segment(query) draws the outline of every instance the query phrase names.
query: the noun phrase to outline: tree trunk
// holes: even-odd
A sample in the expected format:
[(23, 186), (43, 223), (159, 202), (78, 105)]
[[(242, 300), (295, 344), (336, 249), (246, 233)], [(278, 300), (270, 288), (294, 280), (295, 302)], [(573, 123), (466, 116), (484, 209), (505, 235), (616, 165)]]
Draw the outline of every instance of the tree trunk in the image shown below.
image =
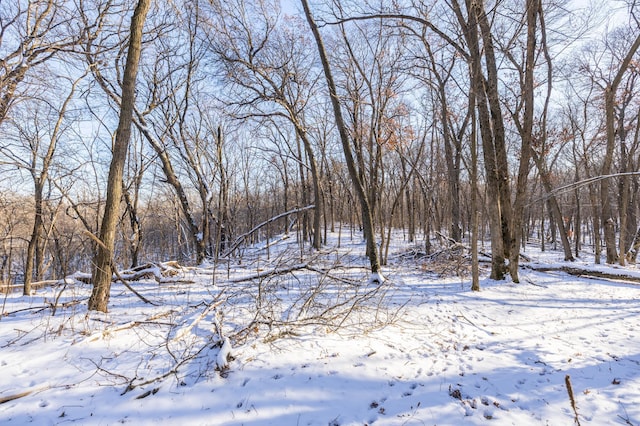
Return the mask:
[[(471, 157), (471, 169), (470, 173), (471, 183), (471, 243), (472, 265), (472, 291), (480, 291), (479, 274), (478, 237), (479, 225), (479, 220), (480, 212), (478, 208), (478, 164), (477, 141), (477, 133), (476, 116), (475, 111), (471, 110), (471, 139), (470, 143)], [(469, 108), (472, 109), (475, 101), (471, 92), (469, 100)]]
[(131, 268), (135, 268), (139, 263), (139, 256), (142, 243), (142, 228), (138, 213), (137, 203), (138, 199), (137, 195), (132, 198), (127, 188), (126, 189), (123, 184), (123, 197), (126, 204), (126, 207), (132, 234), (129, 238), (130, 262)]
[(24, 280), (23, 295), (31, 295), (31, 283), (33, 279), (34, 267), (36, 248), (40, 243), (43, 224), (43, 183), (36, 179), (34, 198), (35, 204), (35, 210), (34, 223), (31, 237), (28, 243), (26, 260), (25, 261)]
[[(495, 99), (497, 92), (489, 95), (492, 90), (497, 91), (497, 76), (491, 74), (489, 79), (485, 79), (478, 34), (478, 21), (483, 15), (485, 19), (483, 2), (478, 3), (474, 1), (467, 0), (468, 23), (464, 18), (457, 1), (453, 2), (458, 20), (463, 27), (464, 33), (470, 52), (470, 72), (473, 94), (475, 98), (481, 137), (487, 184), (488, 210), (491, 232), (491, 250), (492, 256), (491, 279), (498, 280), (504, 279), (506, 271), (505, 260), (505, 232), (506, 232), (504, 220), (508, 215), (503, 211), (510, 208), (510, 199), (504, 206), (504, 186), (508, 185), (508, 181), (503, 181), (504, 177), (502, 174), (507, 172), (507, 163), (503, 164), (496, 150), (500, 139), (504, 142), (504, 131), (499, 104), (499, 99)], [(495, 59), (492, 55), (493, 51), (490, 34), (485, 34), (488, 30), (486, 21), (482, 26), (483, 39), (485, 40), (485, 57), (489, 62), (486, 68), (495, 67)], [(495, 104), (498, 100), (497, 110)], [(489, 103), (492, 107), (490, 112)]]
[[(613, 212), (611, 192), (610, 188), (611, 186), (609, 178), (600, 180), (600, 188), (601, 222), (603, 226), (604, 238), (606, 250), (606, 263), (611, 264), (616, 263), (618, 259), (617, 249), (616, 245), (615, 226), (613, 218)], [(605, 105), (607, 144), (601, 172), (603, 176), (610, 175), (613, 161), (615, 137), (614, 125), (615, 91), (614, 87), (608, 86), (605, 90)]]
[(308, 158), (310, 171), (312, 176), (312, 182), (314, 194), (314, 204), (315, 206), (313, 220), (312, 247), (318, 251), (322, 246), (321, 221), (323, 208), (322, 191), (321, 192), (320, 176), (317, 164), (310, 141), (305, 131), (300, 125), (296, 123), (295, 126), (298, 134), (303, 143), (304, 148)]
[(490, 110), (491, 124), (492, 137), (491, 141), (495, 160), (495, 168), (492, 172), (496, 174), (495, 181), (497, 185), (498, 198), (500, 205), (500, 217), (504, 255), (509, 259), (511, 246), (513, 245), (512, 225), (513, 221), (513, 211), (511, 201), (511, 191), (509, 185), (509, 163), (506, 151), (505, 130), (498, 84), (498, 72), (490, 24), (485, 10), (484, 1), (471, 1), (471, 7), (475, 12), (482, 37), (486, 71), (486, 81), (483, 77), (483, 85)]
[(521, 131), (521, 144), (520, 161), (517, 179), (510, 233), (511, 237), (509, 255), (509, 270), (513, 283), (519, 283), (518, 271), (520, 250), (522, 239), (522, 227), (524, 216), (525, 201), (532, 152), (534, 101), (534, 77), (533, 73), (535, 64), (537, 15), (539, 9), (538, 0), (527, 0), (527, 36), (526, 59), (524, 74), (524, 83), (522, 93), (524, 104), (524, 114), (522, 126), (518, 126)]
[[(218, 200), (218, 204), (219, 216), (217, 237), (218, 243), (216, 249), (216, 257), (227, 249), (231, 237), (229, 228), (230, 224), (229, 211), (230, 211), (229, 200), (229, 193), (227, 173), (223, 160), (223, 142), (222, 130), (219, 125), (217, 129), (216, 146), (216, 157), (220, 174), (220, 190)], [(285, 182), (285, 200), (284, 211), (288, 211), (287, 200), (287, 194), (288, 186)]]
[[(594, 264), (601, 264), (602, 250), (602, 243), (600, 229), (601, 231), (601, 222), (600, 209), (594, 207), (592, 214), (593, 231), (594, 245)], [(592, 186), (589, 186), (589, 197), (591, 205), (596, 206), (598, 202), (597, 189)]]
[[(621, 266), (625, 266), (626, 260), (626, 253), (628, 248), (627, 225), (629, 205), (631, 199), (630, 188), (630, 177), (626, 175), (620, 176), (619, 201), (619, 218), (620, 222), (619, 237), (619, 252), (618, 261)], [(621, 168), (620, 172), (623, 174), (628, 171), (628, 160), (626, 150), (626, 146), (623, 140), (621, 148)]]
[(372, 210), (365, 190), (356, 168), (348, 133), (342, 114), (340, 103), (324, 44), (316, 24), (311, 14), (307, 0), (301, 0), (305, 15), (316, 42), (329, 92), (337, 127), (339, 132), (341, 142), (350, 177), (355, 188), (361, 207), (364, 234), (367, 246), (366, 250), (370, 263), (371, 271), (374, 275), (373, 280), (381, 280), (379, 259), (375, 241), (375, 231), (373, 225)]
[(610, 249), (612, 247), (614, 248), (613, 252), (615, 252), (615, 256), (617, 256), (617, 252), (615, 249), (616, 245), (615, 228), (616, 227), (615, 222), (613, 218), (607, 218), (604, 223), (604, 235), (605, 243), (607, 250), (607, 263), (612, 263), (616, 260), (610, 261), (610, 256), (613, 256)]
[(150, 6), (150, 0), (139, 0), (134, 11), (131, 22), (129, 45), (123, 78), (122, 89), (122, 101), (120, 107), (120, 116), (115, 139), (107, 186), (107, 195), (100, 233), (100, 244), (94, 259), (93, 288), (88, 304), (88, 309), (107, 312), (112, 276), (113, 251), (115, 243), (116, 226), (118, 218), (118, 210), (122, 194), (122, 183), (124, 167), (131, 133), (131, 128), (135, 97), (135, 85), (142, 44), (142, 36), (145, 18)]
[(581, 228), (582, 216), (582, 212), (580, 196), (580, 190), (576, 187), (575, 193), (576, 213), (574, 223), (575, 252), (574, 253), (576, 258), (578, 258), (581, 245), (582, 232)]

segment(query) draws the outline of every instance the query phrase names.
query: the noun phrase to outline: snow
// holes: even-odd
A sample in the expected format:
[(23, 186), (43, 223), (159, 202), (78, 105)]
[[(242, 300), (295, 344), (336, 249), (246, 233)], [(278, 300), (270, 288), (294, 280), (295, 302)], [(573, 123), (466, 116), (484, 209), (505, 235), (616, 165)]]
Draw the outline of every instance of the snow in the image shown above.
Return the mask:
[(385, 280), (383, 275), (379, 272), (377, 272), (371, 274), (369, 280), (369, 284), (380, 284), (384, 283)]
[[(482, 268), (481, 292), (470, 292), (470, 277), (436, 273), (428, 260), (397, 255), (408, 247), (395, 241), (393, 263), (384, 269), (385, 282), (376, 289), (367, 272), (363, 245), (342, 242), (342, 247), (300, 259), (300, 250), (283, 240), (281, 253), (271, 246), (271, 258), (246, 259), (240, 264), (218, 265), (215, 288), (211, 285), (212, 267), (184, 269), (172, 280), (147, 278), (130, 284), (159, 306), (146, 304), (120, 284), (113, 283), (109, 313), (86, 312), (90, 286), (68, 277), (66, 285), (40, 289), (32, 297), (15, 293), (3, 295), (0, 325), (0, 425), (114, 424), (237, 425), (573, 425), (575, 416), (565, 381), (568, 375), (580, 424), (640, 425), (640, 285), (628, 280), (579, 277), (559, 271), (538, 271), (528, 266), (567, 266), (637, 277), (636, 267), (590, 266), (589, 257), (574, 263), (561, 263), (562, 253), (526, 251), (532, 262), (522, 264), (520, 284), (488, 280), (488, 270)], [(344, 305), (332, 321), (319, 321), (318, 312), (325, 312), (330, 303)], [(267, 271), (288, 271), (268, 276)]]

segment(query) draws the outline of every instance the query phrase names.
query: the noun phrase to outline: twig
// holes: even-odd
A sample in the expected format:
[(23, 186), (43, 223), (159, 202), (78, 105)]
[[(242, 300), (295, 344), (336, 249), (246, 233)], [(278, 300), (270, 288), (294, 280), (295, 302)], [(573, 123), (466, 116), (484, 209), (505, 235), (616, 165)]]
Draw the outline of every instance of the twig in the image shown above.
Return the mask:
[(577, 426), (580, 426), (579, 416), (577, 410), (576, 404), (572, 387), (569, 375), (565, 375), (565, 382), (567, 390), (571, 404), (571, 406), (574, 412), (574, 420)]
[[(137, 388), (156, 382), (160, 381), (178, 372), (179, 368), (186, 364), (188, 362), (198, 357), (204, 350), (208, 348), (212, 341), (209, 340), (199, 348), (196, 352), (177, 361), (172, 368), (171, 368), (164, 373), (149, 379), (145, 380), (136, 377), (132, 380), (121, 394), (121, 396)], [(137, 378), (144, 381), (137, 383), (133, 383)]]
[(547, 286), (540, 284), (535, 283), (534, 281), (528, 278), (525, 278), (525, 281), (529, 284), (540, 287), (544, 288), (548, 288)]
[(122, 284), (139, 298), (145, 303), (150, 304), (155, 306), (159, 305), (149, 300), (142, 295), (138, 292), (121, 276), (116, 267), (112, 263), (112, 270), (118, 279)]
[(190, 332), (201, 320), (205, 318), (208, 313), (214, 310), (224, 302), (224, 300), (219, 300), (218, 302), (212, 303), (206, 307), (198, 317), (192, 321), (190, 325), (180, 330), (172, 340), (175, 341), (180, 339)]

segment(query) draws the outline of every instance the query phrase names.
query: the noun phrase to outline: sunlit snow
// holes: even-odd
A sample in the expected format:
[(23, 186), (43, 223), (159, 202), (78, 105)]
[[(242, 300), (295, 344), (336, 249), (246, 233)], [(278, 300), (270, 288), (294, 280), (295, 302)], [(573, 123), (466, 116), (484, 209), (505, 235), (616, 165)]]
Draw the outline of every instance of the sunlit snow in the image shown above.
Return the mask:
[[(169, 279), (146, 278), (130, 285), (158, 306), (147, 305), (118, 282), (112, 286), (109, 314), (86, 312), (90, 286), (74, 279), (26, 297), (16, 292), (3, 296), (0, 323), (0, 424), (185, 425), (573, 425), (577, 414), (580, 424), (640, 425), (640, 286), (630, 279), (576, 277), (560, 271), (562, 253), (526, 250), (532, 262), (522, 264), (520, 284), (487, 280), (486, 265), (482, 267), (481, 292), (471, 292), (469, 270), (459, 263), (454, 273), (438, 272), (435, 264), (401, 241), (393, 242), (390, 264), (383, 269), (385, 281), (376, 291), (366, 267), (363, 243), (328, 245), (321, 254), (306, 251), (303, 257), (290, 238), (270, 247), (270, 257), (259, 251), (250, 259), (217, 265), (215, 287), (212, 283), (212, 267), (184, 268)], [(324, 322), (315, 317), (331, 303), (347, 302), (352, 295), (360, 301), (350, 312), (336, 310), (334, 320)], [(634, 267), (598, 267), (612, 275), (640, 276)], [(570, 266), (587, 269), (594, 259), (587, 255)], [(576, 410), (572, 408), (566, 378), (572, 386)], [(553, 266), (549, 272), (536, 271), (541, 265)]]

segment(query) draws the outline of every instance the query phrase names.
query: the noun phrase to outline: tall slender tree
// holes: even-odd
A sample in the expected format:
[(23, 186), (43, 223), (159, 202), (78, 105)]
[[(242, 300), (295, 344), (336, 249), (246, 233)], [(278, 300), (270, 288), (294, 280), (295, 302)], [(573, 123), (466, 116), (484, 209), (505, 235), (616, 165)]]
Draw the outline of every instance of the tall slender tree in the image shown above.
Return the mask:
[(301, 1), (307, 21), (315, 39), (323, 70), (327, 84), (334, 115), (350, 177), (360, 203), (362, 219), (363, 230), (367, 246), (366, 250), (370, 263), (372, 275), (372, 281), (380, 281), (384, 280), (381, 274), (379, 256), (375, 240), (375, 234), (372, 211), (363, 183), (359, 175), (356, 167), (346, 124), (342, 112), (340, 102), (336, 88), (331, 67), (321, 34), (310, 10), (307, 0), (301, 0)]
[(130, 139), (135, 98), (135, 86), (138, 68), (142, 47), (142, 37), (144, 24), (150, 5), (151, 0), (139, 0), (132, 16), (129, 37), (129, 44), (122, 83), (122, 91), (119, 122), (116, 132), (111, 163), (108, 178), (106, 203), (100, 231), (100, 243), (94, 259), (93, 288), (88, 304), (88, 309), (107, 312), (112, 277), (113, 259), (113, 252), (118, 214), (122, 193), (122, 184), (124, 168)]
[[(36, 270), (36, 276), (40, 278), (42, 263), (42, 237), (44, 226), (44, 208), (45, 204), (44, 193), (44, 189), (49, 178), (50, 168), (52, 164), (62, 129), (67, 109), (73, 98), (78, 84), (85, 75), (72, 82), (71, 88), (68, 95), (64, 100), (58, 112), (58, 115), (53, 126), (46, 151), (43, 156), (39, 159), (36, 152), (33, 152), (30, 170), (34, 185), (34, 203), (35, 211), (33, 228), (27, 249), (27, 256), (25, 261), (23, 294), (27, 295), (31, 294), (31, 285), (34, 269)], [(40, 142), (34, 141), (33, 145), (33, 149), (37, 151)]]

